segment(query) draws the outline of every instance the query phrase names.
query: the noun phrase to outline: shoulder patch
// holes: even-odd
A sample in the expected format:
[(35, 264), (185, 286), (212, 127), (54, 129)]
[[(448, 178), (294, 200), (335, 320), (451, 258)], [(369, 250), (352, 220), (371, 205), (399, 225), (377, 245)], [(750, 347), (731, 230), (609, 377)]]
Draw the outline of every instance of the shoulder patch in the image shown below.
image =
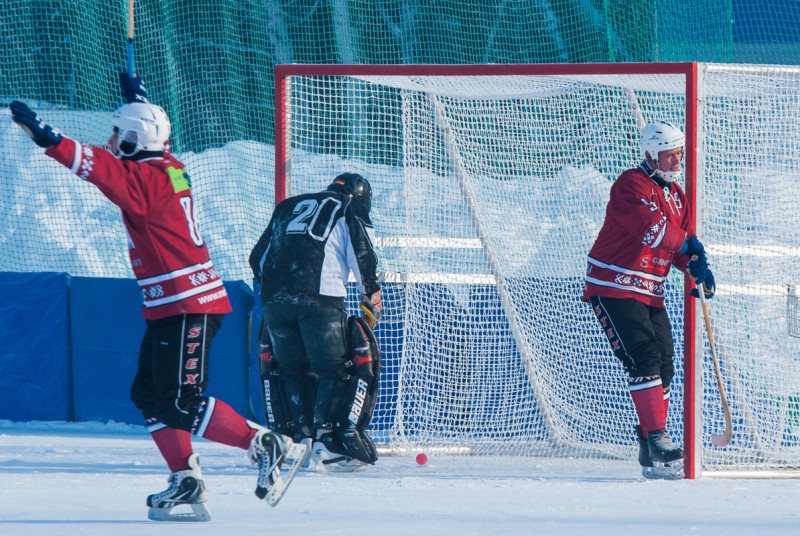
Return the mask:
[(170, 179), (173, 187), (174, 193), (179, 193), (191, 189), (191, 185), (189, 175), (184, 168), (180, 169), (171, 166), (166, 168), (166, 172)]

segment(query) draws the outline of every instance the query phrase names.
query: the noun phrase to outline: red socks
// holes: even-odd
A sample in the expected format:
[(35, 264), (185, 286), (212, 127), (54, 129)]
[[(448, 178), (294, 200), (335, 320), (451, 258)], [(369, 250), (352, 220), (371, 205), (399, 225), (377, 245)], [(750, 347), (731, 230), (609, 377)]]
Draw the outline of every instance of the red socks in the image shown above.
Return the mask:
[(247, 450), (253, 437), (254, 437), (257, 431), (248, 424), (247, 420), (234, 411), (228, 404), (220, 400), (215, 400), (212, 411), (213, 411), (202, 437), (215, 442), (237, 447)]
[[(237, 447), (247, 450), (257, 430), (249, 425), (247, 420), (234, 411), (229, 405), (222, 401), (211, 398), (208, 405), (208, 410), (212, 413), (206, 416), (207, 422), (203, 433), (197, 435), (215, 442)], [(150, 433), (172, 473), (189, 469), (188, 458), (193, 454), (191, 433), (187, 431), (166, 427)]]
[(665, 399), (665, 395), (659, 375), (654, 377), (631, 378), (629, 384), (631, 395), (644, 433), (651, 431), (665, 428), (668, 403), (668, 398)]
[(151, 433), (151, 436), (155, 442), (162, 456), (165, 460), (171, 472), (174, 472), (191, 469), (188, 464), (188, 459), (193, 453), (191, 441), (191, 435), (188, 431), (165, 427)]

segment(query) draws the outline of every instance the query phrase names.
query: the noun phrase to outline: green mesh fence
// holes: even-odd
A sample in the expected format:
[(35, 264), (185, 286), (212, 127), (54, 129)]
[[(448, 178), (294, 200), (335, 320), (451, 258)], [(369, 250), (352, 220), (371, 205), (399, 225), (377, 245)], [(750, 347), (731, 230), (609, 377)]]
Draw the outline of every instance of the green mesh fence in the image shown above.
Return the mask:
[[(795, 0), (709, 0), (701, 3), (678, 0), (539, 0), (535, 1), (375, 0), (259, 1), (135, 0), (135, 67), (147, 83), (152, 100), (166, 109), (173, 123), (172, 150), (189, 164), (205, 234), (213, 257), (225, 278), (248, 278), (246, 255), (262, 229), (273, 205), (273, 66), (277, 63), (502, 63), (693, 61), (794, 64), (799, 59), (800, 8)], [(0, 141), (5, 158), (0, 164), (0, 270), (24, 271), (63, 270), (76, 275), (129, 276), (120, 215), (96, 192), (41, 155), (9, 120), (5, 107), (12, 99), (23, 99), (68, 135), (89, 143), (103, 144), (110, 133), (109, 112), (120, 99), (116, 74), (126, 66), (126, 0), (4, 0), (0, 28)]]

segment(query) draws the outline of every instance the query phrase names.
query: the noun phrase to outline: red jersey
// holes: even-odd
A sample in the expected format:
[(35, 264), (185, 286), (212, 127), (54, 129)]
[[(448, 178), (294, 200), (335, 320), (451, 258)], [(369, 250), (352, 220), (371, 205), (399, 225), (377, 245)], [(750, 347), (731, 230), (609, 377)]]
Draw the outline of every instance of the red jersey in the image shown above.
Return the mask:
[(693, 226), (692, 216), (686, 202), (686, 195), (675, 181), (668, 186), (658, 183), (640, 167), (625, 171), (612, 186), (604, 223), (594, 244), (589, 253), (586, 278), (582, 300), (587, 301), (590, 296), (621, 298), (634, 298), (648, 305), (663, 307), (667, 277), (673, 264), (681, 270), (686, 270), (690, 258), (678, 252)]
[(143, 316), (147, 319), (157, 319), (180, 314), (224, 314), (232, 311), (222, 280), (212, 265), (207, 248), (202, 239), (196, 219), (188, 175), (183, 164), (167, 153), (137, 160), (120, 160), (104, 149), (79, 143), (64, 136), (61, 142), (48, 148), (46, 154), (70, 169), (81, 178), (97, 186), (105, 196), (121, 209), (127, 232), (131, 265), (143, 296)]

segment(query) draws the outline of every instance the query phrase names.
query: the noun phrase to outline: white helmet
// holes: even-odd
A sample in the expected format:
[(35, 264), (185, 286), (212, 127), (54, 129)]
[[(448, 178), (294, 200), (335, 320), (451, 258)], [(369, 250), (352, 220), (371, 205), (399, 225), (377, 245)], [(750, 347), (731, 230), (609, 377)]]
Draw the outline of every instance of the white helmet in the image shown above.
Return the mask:
[(648, 152), (651, 159), (656, 162), (656, 167), (655, 171), (656, 175), (668, 182), (672, 182), (680, 177), (681, 171), (663, 171), (658, 168), (658, 156), (659, 152), (685, 146), (685, 135), (679, 128), (666, 121), (657, 121), (644, 127), (641, 133), (641, 149), (646, 159)]
[(129, 157), (140, 151), (162, 151), (171, 131), (171, 124), (165, 111), (159, 106), (148, 103), (133, 102), (122, 105), (112, 114), (112, 125), (118, 129), (117, 157)]

